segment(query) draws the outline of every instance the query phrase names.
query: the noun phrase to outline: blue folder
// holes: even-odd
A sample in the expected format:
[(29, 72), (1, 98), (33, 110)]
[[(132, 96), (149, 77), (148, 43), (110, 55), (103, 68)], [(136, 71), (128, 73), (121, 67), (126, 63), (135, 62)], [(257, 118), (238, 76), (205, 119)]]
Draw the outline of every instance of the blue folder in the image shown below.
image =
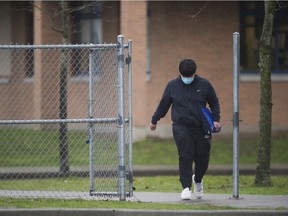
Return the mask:
[(214, 132), (215, 132), (214, 122), (210, 109), (209, 109), (205, 107), (206, 108), (201, 108), (202, 114), (202, 125), (204, 130), (206, 134), (210, 134)]
[(211, 111), (209, 110), (211, 109), (204, 107), (206, 108), (201, 108), (202, 114), (202, 122), (203, 128), (206, 134), (217, 133), (221, 131), (221, 126), (217, 131), (216, 128), (214, 126), (214, 122)]

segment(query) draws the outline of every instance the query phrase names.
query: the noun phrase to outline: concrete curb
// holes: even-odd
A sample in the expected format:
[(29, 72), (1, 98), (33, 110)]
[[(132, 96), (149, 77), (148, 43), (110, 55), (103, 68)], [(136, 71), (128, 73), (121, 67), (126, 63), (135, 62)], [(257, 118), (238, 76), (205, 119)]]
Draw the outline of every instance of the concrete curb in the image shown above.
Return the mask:
[[(33, 167), (23, 167), (19, 168), (5, 168), (7, 169), (0, 168), (0, 179), (39, 179), (44, 177), (47, 178), (54, 178), (60, 175), (58, 167), (39, 168), (38, 167), (36, 171)], [(146, 176), (169, 175), (179, 175), (178, 166), (160, 165), (145, 166), (141, 165), (135, 165), (133, 168), (133, 176)], [(232, 165), (210, 165), (207, 171), (206, 175), (232, 175), (233, 171)], [(272, 165), (270, 171), (271, 175), (288, 175), (288, 164), (283, 164), (279, 165)], [(239, 170), (239, 175), (255, 175), (256, 169), (256, 165), (240, 165)], [(70, 175), (73, 176), (85, 177), (89, 177), (89, 172), (86, 167), (78, 167), (71, 169)]]
[[(151, 166), (137, 166), (137, 165), (133, 167), (133, 172), (134, 176), (146, 176), (167, 175), (179, 175), (178, 166), (159, 165)], [(210, 165), (207, 171), (206, 175), (232, 175), (233, 171), (233, 169), (232, 165)], [(283, 164), (279, 165), (272, 165), (270, 171), (271, 175), (288, 175), (288, 164)], [(242, 175), (255, 175), (256, 169), (256, 165), (240, 165), (239, 170), (239, 174)]]
[(181, 216), (191, 216), (189, 215), (198, 216), (212, 216), (210, 215), (217, 216), (243, 216), (241, 215), (250, 216), (260, 215), (263, 216), (287, 216), (288, 211), (282, 210), (276, 211), (278, 210), (211, 210), (207, 211), (203, 210), (193, 210), (189, 211), (189, 210), (184, 211), (172, 210), (142, 210), (120, 209), (0, 209), (0, 216), (61, 216)]

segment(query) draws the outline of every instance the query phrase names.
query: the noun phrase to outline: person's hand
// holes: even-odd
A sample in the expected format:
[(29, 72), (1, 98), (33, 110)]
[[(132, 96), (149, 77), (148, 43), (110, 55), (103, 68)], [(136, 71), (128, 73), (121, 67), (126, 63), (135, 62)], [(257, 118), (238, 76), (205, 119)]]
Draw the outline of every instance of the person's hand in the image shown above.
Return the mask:
[(220, 132), (222, 127), (220, 123), (218, 122), (214, 122), (215, 131), (218, 132)]
[(152, 131), (156, 130), (157, 126), (158, 125), (152, 124), (151, 121), (149, 126), (151, 131), (152, 129)]

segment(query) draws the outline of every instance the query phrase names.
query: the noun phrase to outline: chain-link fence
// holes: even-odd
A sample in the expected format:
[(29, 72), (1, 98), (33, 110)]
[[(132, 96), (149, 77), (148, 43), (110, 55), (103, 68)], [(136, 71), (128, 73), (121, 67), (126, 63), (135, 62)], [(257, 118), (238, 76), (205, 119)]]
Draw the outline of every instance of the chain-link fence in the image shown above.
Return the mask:
[(131, 40), (125, 45), (123, 36), (117, 36), (117, 44), (53, 45), (0, 45), (0, 96), (1, 100), (0, 117), (0, 196), (17, 197), (66, 197), (93, 196), (117, 196), (122, 200), (132, 195), (132, 153), (131, 134), (132, 130), (131, 119)]

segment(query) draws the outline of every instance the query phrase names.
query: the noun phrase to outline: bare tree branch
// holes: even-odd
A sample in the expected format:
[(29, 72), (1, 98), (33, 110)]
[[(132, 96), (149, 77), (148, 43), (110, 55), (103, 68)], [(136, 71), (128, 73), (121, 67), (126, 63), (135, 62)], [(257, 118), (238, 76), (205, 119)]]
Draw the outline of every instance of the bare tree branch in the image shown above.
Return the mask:
[(193, 19), (194, 19), (205, 9), (206, 9), (209, 3), (209, 1), (207, 1), (203, 7), (199, 8), (199, 10), (194, 14), (189, 16)]

